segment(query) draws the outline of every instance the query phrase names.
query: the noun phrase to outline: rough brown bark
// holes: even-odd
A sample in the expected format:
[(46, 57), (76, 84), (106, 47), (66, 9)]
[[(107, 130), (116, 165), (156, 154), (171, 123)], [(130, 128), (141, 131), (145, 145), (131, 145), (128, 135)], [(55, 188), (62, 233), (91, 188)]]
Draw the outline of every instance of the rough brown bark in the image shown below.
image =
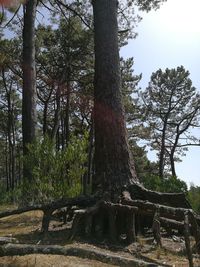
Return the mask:
[(131, 200), (125, 199), (121, 202), (125, 205), (133, 206), (138, 207), (138, 212), (145, 215), (151, 215), (155, 213), (157, 209), (159, 209), (160, 215), (160, 216), (181, 221), (185, 220), (184, 219), (184, 212), (188, 211), (188, 209), (180, 208), (176, 208), (168, 206), (160, 205), (152, 203), (147, 201), (137, 200)]
[(62, 200), (57, 201), (42, 205), (34, 205), (26, 207), (19, 208), (11, 210), (5, 211), (0, 212), (0, 218), (8, 217), (9, 216), (19, 214), (30, 211), (39, 210), (45, 211), (50, 210), (52, 210), (52, 212), (57, 209), (64, 207), (75, 205), (82, 207), (86, 207), (91, 206), (95, 204), (97, 200), (95, 197), (76, 197), (78, 198), (74, 198)]
[(196, 244), (195, 250), (200, 254), (200, 216), (199, 216), (193, 212), (191, 210), (189, 213), (189, 218), (192, 230), (192, 232), (195, 238)]
[(131, 199), (134, 199), (148, 201), (157, 204), (159, 204), (174, 207), (184, 208), (191, 209), (191, 206), (186, 197), (184, 193), (162, 193), (145, 189), (142, 185), (138, 184), (133, 184), (128, 187), (128, 191), (129, 189)]
[[(6, 244), (8, 245), (0, 246), (0, 257), (5, 256), (11, 256), (20, 255), (20, 256), (28, 254), (49, 254), (58, 255), (73, 256), (77, 256), (82, 258), (86, 258), (100, 261), (106, 263), (110, 263), (119, 266), (131, 267), (138, 266), (152, 266), (152, 265), (148, 260), (148, 262), (138, 259), (137, 259), (132, 256), (121, 256), (116, 253), (111, 252), (107, 253), (107, 251), (99, 251), (98, 249), (92, 248), (83, 248), (70, 246), (46, 245), (36, 245), (16, 244)], [(158, 265), (153, 264), (156, 266)]]
[(184, 228), (184, 223), (181, 221), (174, 220), (162, 217), (160, 217), (160, 222), (162, 227), (163, 227), (168, 231), (166, 232), (170, 232), (174, 229), (180, 231), (178, 232), (183, 232)]
[(36, 81), (35, 58), (35, 26), (36, 8), (37, 0), (28, 0), (24, 6), (24, 16), (23, 39), (23, 90), (22, 113), (22, 121), (23, 137), (23, 141), (25, 152), (26, 150), (26, 145), (32, 142), (35, 137), (36, 113)]
[(124, 115), (124, 111), (122, 103), (121, 90), (120, 70), (119, 63), (118, 33), (117, 16), (117, 0), (93, 0), (94, 24), (95, 32), (94, 36), (95, 44), (95, 70), (94, 93), (94, 113), (95, 135), (95, 177), (93, 180), (93, 191), (95, 192), (99, 191), (103, 192), (106, 191), (110, 193), (110, 197), (114, 199), (116, 194), (118, 197), (124, 185), (128, 185), (133, 181), (137, 180), (133, 160), (130, 154), (127, 138)]
[(184, 225), (184, 233), (185, 241), (186, 251), (189, 263), (189, 267), (193, 267), (194, 266), (193, 263), (193, 259), (192, 252), (190, 244), (190, 234), (189, 219), (188, 212), (185, 212)]
[(160, 226), (161, 225), (160, 222), (160, 218), (159, 211), (156, 211), (154, 216), (153, 221), (152, 229), (154, 238), (158, 246), (162, 247), (161, 239)]
[(162, 131), (161, 146), (160, 152), (159, 155), (159, 175), (161, 179), (163, 179), (164, 173), (164, 169), (165, 153), (165, 138), (166, 134), (167, 122), (169, 114), (169, 111), (166, 115), (166, 116), (164, 120), (164, 125)]
[[(36, 120), (37, 122), (36, 113), (36, 79), (35, 56), (35, 24), (36, 10), (37, 0), (28, 0), (24, 6), (24, 14), (23, 37), (23, 82), (22, 105), (22, 123), (23, 145), (23, 151), (25, 155), (27, 152), (27, 144), (32, 143), (35, 138), (36, 132)], [(24, 165), (24, 177), (27, 179), (31, 179), (31, 173), (28, 167)]]
[(49, 209), (44, 209), (43, 212), (43, 216), (42, 225), (41, 232), (45, 234), (48, 232), (49, 226), (50, 221), (52, 213), (53, 212), (52, 209), (48, 208)]
[(62, 85), (58, 84), (56, 94), (56, 108), (54, 118), (54, 123), (51, 135), (52, 140), (55, 140), (57, 132), (58, 132), (60, 121), (61, 103), (60, 104), (61, 100), (61, 86)]
[(43, 135), (44, 137), (47, 133), (48, 129), (47, 118), (48, 114), (48, 110), (49, 102), (53, 92), (54, 88), (54, 84), (50, 86), (49, 89), (50, 90), (49, 93), (46, 98), (43, 98), (40, 94), (39, 92), (40, 88), (39, 89), (37, 93), (37, 95), (39, 99), (43, 104), (44, 107), (43, 108)]
[(127, 211), (126, 216), (126, 239), (129, 244), (130, 244), (136, 241), (136, 237), (135, 224), (135, 212), (131, 209)]

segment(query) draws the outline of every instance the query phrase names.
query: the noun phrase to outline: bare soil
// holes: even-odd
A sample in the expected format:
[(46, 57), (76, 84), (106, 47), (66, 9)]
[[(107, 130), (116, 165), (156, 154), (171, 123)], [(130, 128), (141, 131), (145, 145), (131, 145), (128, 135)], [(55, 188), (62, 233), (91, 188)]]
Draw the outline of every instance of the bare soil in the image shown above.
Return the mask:
[(115, 265), (106, 264), (94, 260), (82, 259), (75, 257), (62, 256), (54, 255), (43, 255), (37, 254), (35, 255), (18, 256), (12, 257), (4, 257), (0, 259), (2, 262), (0, 263), (0, 267), (36, 267), (34, 266), (41, 267), (89, 267), (87, 266), (96, 267), (111, 267)]
[[(133, 257), (147, 261), (152, 261), (174, 267), (189, 267), (188, 262), (184, 253), (185, 244), (183, 240), (174, 240), (171, 238), (162, 238), (163, 248), (158, 248), (153, 244), (153, 240), (150, 238), (139, 237), (138, 242), (129, 246), (109, 245), (104, 242), (98, 244), (91, 240), (85, 243), (80, 240), (70, 243), (68, 239), (69, 229), (68, 225), (63, 226), (60, 222), (52, 221), (50, 227), (50, 233), (44, 238), (40, 233), (41, 221), (43, 213), (39, 211), (31, 211), (33, 212), (28, 212), (21, 215), (16, 215), (1, 219), (0, 220), (0, 237), (14, 237), (18, 243), (27, 244), (45, 244), (71, 246), (78, 247), (100, 251), (109, 255), (109, 253), (113, 255), (119, 255), (123, 257), (129, 258)], [(0, 267), (30, 267), (34, 266), (43, 267), (52, 266), (59, 267), (70, 266), (77, 267), (75, 266), (84, 267), (89, 266), (98, 267), (121, 266), (119, 265), (113, 265), (112, 263), (108, 264), (93, 260), (74, 257), (55, 255), (47, 255), (33, 254), (33, 255), (6, 257), (0, 257)], [(198, 257), (194, 259), (194, 267), (200, 267), (200, 260)], [(9, 209), (11, 207), (3, 206), (0, 209), (1, 210)]]

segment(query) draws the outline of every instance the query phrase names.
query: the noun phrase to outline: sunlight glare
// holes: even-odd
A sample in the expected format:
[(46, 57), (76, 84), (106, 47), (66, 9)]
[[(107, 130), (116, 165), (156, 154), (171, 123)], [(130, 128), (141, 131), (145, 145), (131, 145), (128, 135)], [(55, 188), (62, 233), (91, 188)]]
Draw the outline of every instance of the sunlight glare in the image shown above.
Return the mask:
[(161, 18), (160, 20), (162, 25), (160, 25), (163, 29), (164, 30), (172, 32), (170, 33), (179, 34), (185, 34), (190, 35), (199, 34), (200, 32), (200, 0), (168, 0), (167, 2), (162, 5), (160, 9), (160, 14)]

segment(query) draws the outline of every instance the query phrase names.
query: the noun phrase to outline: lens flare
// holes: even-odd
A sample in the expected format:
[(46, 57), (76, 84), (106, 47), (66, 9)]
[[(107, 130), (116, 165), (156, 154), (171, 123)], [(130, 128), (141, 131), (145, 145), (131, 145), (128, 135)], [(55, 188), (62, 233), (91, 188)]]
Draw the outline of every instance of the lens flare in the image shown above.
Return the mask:
[(20, 5), (18, 4), (24, 4), (25, 2), (25, 0), (0, 0), (0, 6), (2, 6), (7, 8), (16, 7)]

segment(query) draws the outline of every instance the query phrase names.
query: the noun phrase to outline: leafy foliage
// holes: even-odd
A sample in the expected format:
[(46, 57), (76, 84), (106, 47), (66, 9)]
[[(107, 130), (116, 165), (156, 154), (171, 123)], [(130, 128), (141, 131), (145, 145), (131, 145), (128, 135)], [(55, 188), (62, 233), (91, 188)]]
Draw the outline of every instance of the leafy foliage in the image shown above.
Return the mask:
[(166, 69), (165, 71), (159, 70), (152, 74), (150, 83), (148, 87), (142, 95), (143, 103), (143, 110), (145, 110), (145, 121), (146, 125), (149, 129), (149, 139), (152, 149), (157, 150), (159, 159), (159, 175), (162, 177), (164, 173), (164, 167), (170, 166), (172, 176), (176, 176), (174, 162), (180, 160), (180, 156), (183, 156), (189, 145), (199, 145), (198, 140), (191, 133), (191, 129), (200, 125), (199, 117), (200, 111), (200, 96), (195, 87), (192, 86), (192, 82), (189, 76), (189, 72), (182, 66), (175, 69)]
[(180, 179), (176, 177), (172, 176), (169, 175), (164, 178), (160, 178), (158, 169), (158, 162), (151, 162), (147, 157), (147, 152), (145, 149), (145, 147), (141, 147), (136, 144), (137, 143), (132, 140), (128, 143), (130, 143), (131, 150), (134, 158), (136, 170), (139, 180), (144, 184), (145, 188), (156, 191), (163, 192), (182, 192), (187, 194), (188, 191), (186, 183)]
[(180, 192), (187, 193), (187, 186), (185, 182), (180, 179), (176, 177), (171, 176), (167, 178), (162, 179), (158, 176), (149, 174), (148, 176), (143, 177), (142, 181), (144, 185), (147, 189), (153, 190), (161, 192), (167, 192), (171, 193)]
[(200, 213), (200, 187), (198, 186), (194, 186), (193, 183), (190, 187), (190, 189), (188, 193), (188, 198), (191, 204), (193, 209), (197, 212)]
[[(30, 185), (25, 177), (22, 191), (27, 197), (26, 201), (29, 202), (39, 203), (42, 202), (47, 202), (51, 200), (66, 197), (78, 196), (81, 192), (81, 179), (85, 171), (84, 163), (86, 162), (87, 156), (86, 152), (87, 142), (87, 134), (84, 135), (81, 140), (78, 137), (72, 136), (68, 145), (64, 150), (57, 151), (54, 144), (50, 138), (46, 137), (40, 142), (36, 141), (34, 144), (30, 144), (28, 147), (29, 152), (24, 159), (26, 163), (32, 171), (33, 181)], [(24, 198), (24, 194), (22, 197)]]

